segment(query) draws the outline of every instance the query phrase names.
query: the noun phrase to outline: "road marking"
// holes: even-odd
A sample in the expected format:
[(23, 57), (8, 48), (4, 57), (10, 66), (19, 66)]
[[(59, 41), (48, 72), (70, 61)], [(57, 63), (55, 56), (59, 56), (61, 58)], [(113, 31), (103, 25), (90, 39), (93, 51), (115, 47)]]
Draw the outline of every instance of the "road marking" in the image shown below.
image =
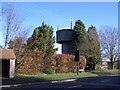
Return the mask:
[(59, 81), (53, 81), (50, 83), (57, 83), (61, 81)]
[(0, 85), (0, 88), (7, 88), (12, 87), (16, 87), (24, 85), (31, 85), (33, 83), (28, 83), (26, 84), (19, 84), (7, 85)]
[(10, 87), (16, 87), (21, 85), (22, 84), (18, 84), (14, 85), (0, 85), (0, 88), (4, 88), (7, 87), (5, 88)]
[(50, 83), (54, 83), (65, 82), (69, 82), (77, 80), (75, 79), (67, 79), (69, 80), (65, 80), (53, 81)]
[(66, 87), (69, 88), (75, 88), (83, 86), (81, 85), (75, 85), (77, 86)]
[(2, 86), (2, 84), (0, 87), (11, 87), (11, 85), (6, 85)]
[[(0, 85), (0, 88), (5, 88), (14, 87), (26, 85), (31, 85), (43, 83), (49, 83), (47, 82), (36, 82), (34, 83), (28, 83), (20, 84), (8, 85)], [(69, 79), (67, 80), (63, 80), (55, 81), (51, 81), (51, 83), (53, 83), (66, 82), (75, 81), (77, 79)]]

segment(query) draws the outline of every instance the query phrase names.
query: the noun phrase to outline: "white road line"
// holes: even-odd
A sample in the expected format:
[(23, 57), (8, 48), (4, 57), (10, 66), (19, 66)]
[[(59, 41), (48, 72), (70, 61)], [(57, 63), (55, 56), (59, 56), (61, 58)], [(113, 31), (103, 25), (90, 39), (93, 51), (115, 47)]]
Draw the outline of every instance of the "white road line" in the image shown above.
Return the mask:
[(52, 83), (56, 83), (63, 82), (69, 82), (77, 80), (75, 79), (70, 79), (66, 80), (62, 80), (56, 81), (52, 81)]
[(66, 82), (75, 81), (77, 79), (70, 79), (66, 80), (62, 80)]
[[(34, 83), (30, 83), (20, 84), (8, 85), (0, 85), (0, 88), (4, 88), (4, 87), (8, 88), (11, 87), (15, 87), (25, 85), (33, 85), (31, 84), (35, 85), (33, 84), (45, 83), (49, 83), (47, 82), (36, 82)], [(77, 79), (69, 79), (67, 80), (63, 80), (55, 81), (51, 81), (51, 83), (53, 83), (66, 82), (75, 81)]]
[(57, 83), (61, 81), (59, 81), (53, 81), (50, 83)]
[(77, 86), (66, 87), (69, 88), (75, 88), (83, 86), (81, 85), (75, 85)]
[(0, 87), (11, 87), (11, 85), (2, 85), (4, 86), (1, 85)]
[(7, 87), (5, 88), (11, 87), (15, 87), (23, 85), (21, 84), (16, 84), (12, 85), (0, 85), (0, 89), (1, 88)]

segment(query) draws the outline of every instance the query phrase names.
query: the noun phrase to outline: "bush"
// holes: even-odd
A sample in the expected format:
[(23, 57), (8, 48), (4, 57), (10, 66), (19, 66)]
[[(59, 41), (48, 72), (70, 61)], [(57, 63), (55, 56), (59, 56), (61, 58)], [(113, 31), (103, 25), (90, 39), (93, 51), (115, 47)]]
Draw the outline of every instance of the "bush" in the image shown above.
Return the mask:
[[(67, 73), (74, 72), (72, 73), (76, 72), (77, 61), (76, 63), (75, 61), (75, 56), (74, 55), (64, 54), (58, 54), (58, 56), (57, 54), (55, 58), (56, 62), (56, 70), (54, 70), (58, 73)], [(79, 65), (80, 63), (80, 69), (84, 69), (86, 65), (86, 60), (84, 56), (80, 56), (80, 60), (81, 58)]]
[[(77, 61), (76, 63), (74, 59), (75, 57), (74, 55), (64, 54), (60, 54), (56, 55), (52, 58), (48, 59), (50, 58), (44, 58), (44, 57), (41, 50), (39, 49), (27, 50), (29, 49), (25, 49), (21, 51), (19, 55), (17, 55), (16, 66), (17, 64), (16, 69), (16, 73), (21, 74), (25, 74), (29, 75), (43, 73), (49, 74), (56, 73), (69, 73), (73, 72), (72, 73), (76, 72), (76, 71)], [(84, 57), (83, 56), (79, 57), (81, 58), (80, 63), (80, 68), (82, 68), (86, 66), (86, 61), (84, 61)]]
[(44, 64), (43, 60), (44, 61), (43, 57), (42, 52), (41, 50), (36, 48), (37, 49), (29, 50), (25, 48), (23, 49), (18, 53), (20, 54), (16, 54), (17, 59), (16, 60), (16, 73), (21, 74), (29, 74), (27, 75), (42, 73), (43, 71), (43, 62)]
[(51, 67), (45, 67), (45, 70), (44, 68), (43, 73), (48, 74), (53, 74), (54, 73)]

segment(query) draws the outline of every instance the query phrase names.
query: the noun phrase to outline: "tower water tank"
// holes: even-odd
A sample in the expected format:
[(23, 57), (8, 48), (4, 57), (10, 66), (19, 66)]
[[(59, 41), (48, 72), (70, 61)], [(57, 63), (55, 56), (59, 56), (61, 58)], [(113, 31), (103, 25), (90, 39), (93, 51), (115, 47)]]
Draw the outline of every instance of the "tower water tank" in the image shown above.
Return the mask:
[(57, 35), (56, 40), (57, 38), (57, 43), (62, 44), (62, 53), (65, 54), (73, 54), (74, 53), (73, 50), (74, 50), (73, 43), (75, 32), (73, 29), (60, 29), (62, 30), (58, 30), (56, 33)]

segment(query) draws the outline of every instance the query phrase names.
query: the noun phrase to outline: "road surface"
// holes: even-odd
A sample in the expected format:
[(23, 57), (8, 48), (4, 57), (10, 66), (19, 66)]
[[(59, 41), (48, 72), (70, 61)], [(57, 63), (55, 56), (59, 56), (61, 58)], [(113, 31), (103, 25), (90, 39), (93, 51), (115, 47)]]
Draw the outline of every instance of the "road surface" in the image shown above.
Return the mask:
[(16, 90), (20, 90), (18, 89), (23, 90), (27, 90), (31, 89), (29, 90), (33, 89), (34, 90), (42, 88), (57, 88), (70, 89), (85, 88), (96, 88), (96, 89), (97, 90), (97, 88), (106, 88), (106, 89), (109, 88), (114, 88), (114, 90), (120, 90), (119, 82), (120, 78), (120, 76), (99, 76), (97, 77), (92, 77), (84, 78), (80, 78), (75, 80), (75, 79), (60, 81), (49, 81), (32, 83), (21, 84), (10, 86), (3, 86), (2, 90), (11, 90), (9, 89), (14, 90), (14, 89)]

